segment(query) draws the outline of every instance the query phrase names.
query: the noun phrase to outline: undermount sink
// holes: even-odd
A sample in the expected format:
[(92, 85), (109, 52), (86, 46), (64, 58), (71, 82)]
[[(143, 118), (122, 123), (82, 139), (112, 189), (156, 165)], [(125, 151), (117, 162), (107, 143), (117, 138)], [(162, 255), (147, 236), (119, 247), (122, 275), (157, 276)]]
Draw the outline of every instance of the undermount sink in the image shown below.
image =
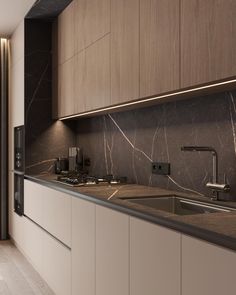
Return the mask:
[(128, 201), (132, 203), (138, 204), (149, 207), (155, 209), (164, 211), (179, 215), (189, 215), (209, 213), (222, 212), (229, 212), (233, 210), (233, 209), (226, 207), (222, 206), (214, 205), (207, 203), (198, 201), (194, 201), (187, 199), (174, 195), (169, 195), (167, 196), (149, 197), (135, 198), (121, 198), (124, 200)]

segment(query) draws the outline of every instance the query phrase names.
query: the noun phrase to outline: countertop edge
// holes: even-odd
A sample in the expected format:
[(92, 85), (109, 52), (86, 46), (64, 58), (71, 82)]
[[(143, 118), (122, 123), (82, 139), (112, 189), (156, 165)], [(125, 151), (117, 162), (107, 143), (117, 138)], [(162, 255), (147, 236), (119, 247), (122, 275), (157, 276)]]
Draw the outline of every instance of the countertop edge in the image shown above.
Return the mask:
[(144, 213), (140, 211), (116, 204), (109, 201), (100, 199), (96, 197), (90, 196), (73, 191), (68, 188), (62, 186), (58, 184), (33, 176), (25, 175), (24, 178), (26, 179), (45, 186), (81, 199), (95, 203), (95, 204), (103, 206), (140, 219), (156, 224), (192, 237), (194, 237), (216, 245), (221, 246), (230, 250), (236, 251), (236, 239), (228, 236), (205, 229), (201, 228), (185, 223), (169, 219), (168, 217), (156, 216), (149, 214)]

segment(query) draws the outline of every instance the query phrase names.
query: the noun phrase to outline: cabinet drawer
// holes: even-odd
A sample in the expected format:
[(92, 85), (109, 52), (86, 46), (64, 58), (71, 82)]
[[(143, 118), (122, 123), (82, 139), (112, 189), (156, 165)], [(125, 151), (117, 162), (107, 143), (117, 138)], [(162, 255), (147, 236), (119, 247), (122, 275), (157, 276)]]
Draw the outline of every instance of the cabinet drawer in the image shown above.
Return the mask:
[(25, 215), (41, 226), (51, 234), (64, 243), (70, 247), (71, 243), (71, 196), (67, 194), (46, 187), (38, 184), (31, 181), (25, 180), (24, 184), (25, 190), (24, 189), (25, 195), (24, 194), (25, 205)]
[(43, 232), (42, 253), (43, 253), (42, 270), (42, 275), (45, 280), (55, 293), (57, 295), (71, 295), (71, 251), (51, 236), (45, 232)]

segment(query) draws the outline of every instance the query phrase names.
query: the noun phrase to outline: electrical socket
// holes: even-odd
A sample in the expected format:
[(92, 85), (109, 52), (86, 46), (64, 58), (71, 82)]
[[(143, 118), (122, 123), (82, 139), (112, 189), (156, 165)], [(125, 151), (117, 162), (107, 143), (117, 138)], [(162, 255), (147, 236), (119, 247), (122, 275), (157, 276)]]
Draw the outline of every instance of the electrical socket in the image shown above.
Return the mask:
[(162, 162), (153, 162), (152, 165), (152, 172), (153, 174), (162, 175), (170, 175), (170, 163)]

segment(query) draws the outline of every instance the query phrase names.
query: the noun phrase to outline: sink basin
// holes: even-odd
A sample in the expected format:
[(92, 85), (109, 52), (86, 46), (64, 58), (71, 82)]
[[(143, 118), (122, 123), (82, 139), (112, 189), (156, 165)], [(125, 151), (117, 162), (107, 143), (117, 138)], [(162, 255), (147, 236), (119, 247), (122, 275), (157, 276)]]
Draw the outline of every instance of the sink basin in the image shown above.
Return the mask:
[(194, 201), (173, 195), (166, 196), (151, 197), (133, 198), (122, 198), (132, 203), (138, 204), (160, 210), (168, 212), (179, 215), (185, 215), (202, 214), (206, 213), (225, 212), (229, 212), (233, 210), (233, 209), (226, 207), (222, 206), (214, 205), (207, 203), (196, 201)]

